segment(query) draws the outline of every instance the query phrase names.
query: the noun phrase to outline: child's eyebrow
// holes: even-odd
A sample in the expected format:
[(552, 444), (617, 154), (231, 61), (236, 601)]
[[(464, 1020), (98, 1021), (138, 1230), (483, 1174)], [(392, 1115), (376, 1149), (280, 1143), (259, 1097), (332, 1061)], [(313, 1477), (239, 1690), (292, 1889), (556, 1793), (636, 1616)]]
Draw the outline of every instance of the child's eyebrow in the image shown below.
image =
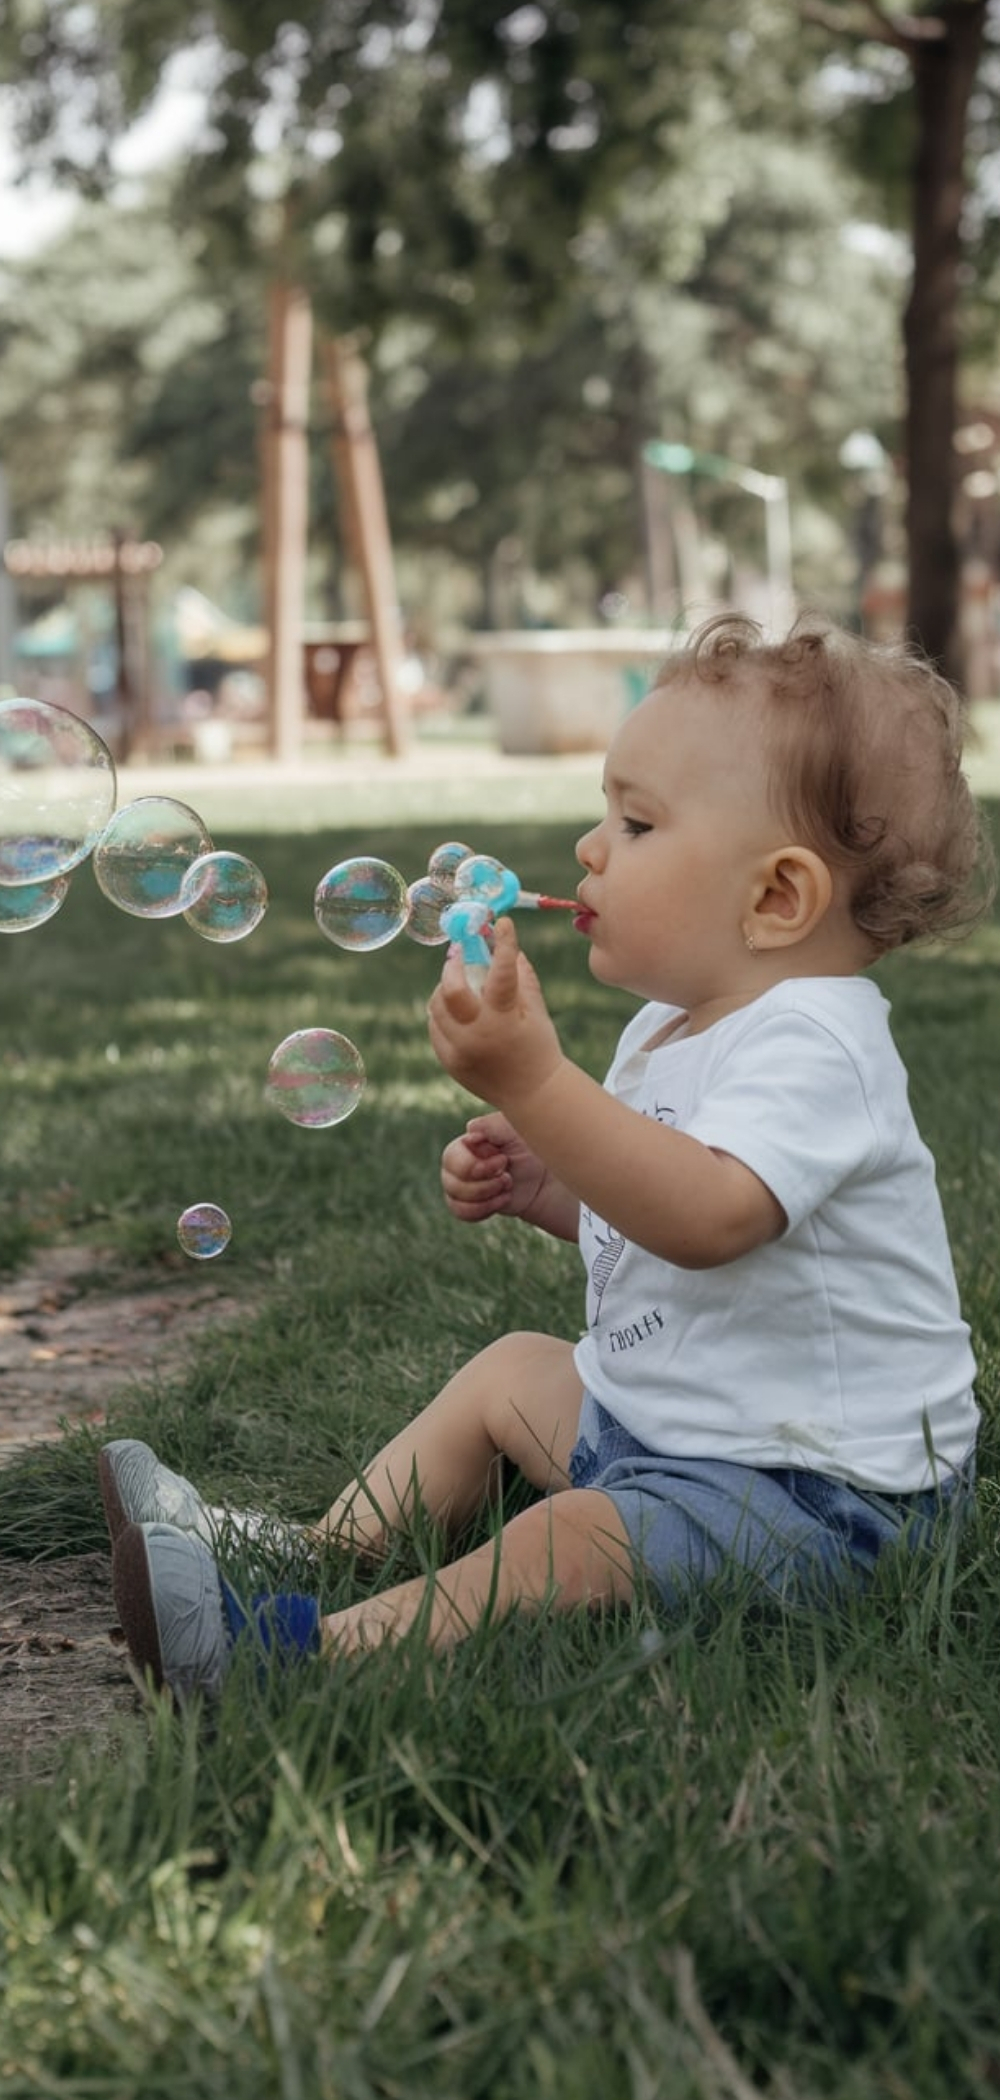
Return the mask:
[(606, 773), (602, 782), (602, 787), (605, 794), (612, 790), (620, 797), (636, 795), (648, 802), (662, 806), (663, 798), (648, 782), (612, 772)]

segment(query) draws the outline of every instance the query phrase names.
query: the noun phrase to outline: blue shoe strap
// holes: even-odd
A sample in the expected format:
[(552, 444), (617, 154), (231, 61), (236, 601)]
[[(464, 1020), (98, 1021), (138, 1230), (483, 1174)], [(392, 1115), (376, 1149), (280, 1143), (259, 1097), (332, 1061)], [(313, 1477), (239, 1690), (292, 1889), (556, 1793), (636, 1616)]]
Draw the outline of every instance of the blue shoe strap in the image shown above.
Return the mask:
[(320, 1647), (320, 1614), (317, 1599), (293, 1592), (259, 1593), (251, 1598), (248, 1610), (225, 1578), (220, 1575), (219, 1580), (228, 1631), (232, 1644), (248, 1631), (255, 1636), (265, 1651), (275, 1653), (287, 1660), (318, 1654)]

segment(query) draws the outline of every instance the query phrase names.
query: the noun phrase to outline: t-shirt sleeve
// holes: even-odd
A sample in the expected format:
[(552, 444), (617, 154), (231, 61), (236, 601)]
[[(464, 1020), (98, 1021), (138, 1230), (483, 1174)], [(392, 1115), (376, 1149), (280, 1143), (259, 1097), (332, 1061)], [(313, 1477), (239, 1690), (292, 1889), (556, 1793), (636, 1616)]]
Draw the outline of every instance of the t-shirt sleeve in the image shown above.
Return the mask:
[(715, 1071), (707, 1075), (705, 1088), (686, 1127), (691, 1136), (738, 1159), (759, 1176), (783, 1208), (791, 1230), (851, 1176), (870, 1169), (879, 1157), (880, 1139), (858, 1063), (850, 1047), (819, 1018), (791, 1010), (768, 1017), (721, 1058)]

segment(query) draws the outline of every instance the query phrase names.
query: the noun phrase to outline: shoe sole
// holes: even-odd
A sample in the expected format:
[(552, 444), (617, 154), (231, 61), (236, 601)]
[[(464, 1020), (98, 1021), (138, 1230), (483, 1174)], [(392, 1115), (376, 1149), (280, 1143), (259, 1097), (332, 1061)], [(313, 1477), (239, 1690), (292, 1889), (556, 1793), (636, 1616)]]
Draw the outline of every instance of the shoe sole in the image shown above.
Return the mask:
[(140, 1527), (123, 1518), (124, 1526), (116, 1542), (112, 1568), (112, 1587), (115, 1604), (132, 1659), (139, 1669), (151, 1671), (157, 1690), (164, 1688), (165, 1678), (159, 1633), (153, 1604), (149, 1561), (144, 1537)]
[(106, 1448), (99, 1451), (97, 1463), (99, 1483), (108, 1530), (114, 1547), (123, 1533), (133, 1520), (123, 1504), (118, 1488), (113, 1460)]

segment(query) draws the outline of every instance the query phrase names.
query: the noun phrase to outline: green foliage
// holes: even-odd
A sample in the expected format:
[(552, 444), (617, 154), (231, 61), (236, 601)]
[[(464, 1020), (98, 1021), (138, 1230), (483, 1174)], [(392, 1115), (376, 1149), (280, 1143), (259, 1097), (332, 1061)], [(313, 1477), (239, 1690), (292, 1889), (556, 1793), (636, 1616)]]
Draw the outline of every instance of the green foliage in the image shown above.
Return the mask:
[[(398, 155), (393, 187), (377, 186), (387, 218), (367, 276), (344, 276), (345, 226), (360, 240), (360, 221), (302, 201), (303, 237), (313, 244), (318, 317), (341, 331), (355, 310), (373, 331), (373, 400), (396, 546), (414, 601), (426, 603), (433, 564), (461, 566), (478, 594), (500, 544), (515, 545), (521, 568), (555, 576), (583, 566), (585, 607), (641, 567), (642, 526), (636, 462), (646, 437), (667, 434), (791, 475), (804, 495), (837, 511), (846, 496), (835, 458), (841, 435), (860, 421), (890, 429), (898, 406), (894, 348), (899, 289), (841, 238), (857, 200), (822, 141), (807, 138), (798, 104), (772, 92), (764, 134), (749, 83), (757, 68), (717, 64), (718, 38), (706, 23), (680, 36), (664, 84), (641, 100), (658, 145), (628, 164), (622, 137), (613, 194), (595, 190), (581, 205), (571, 233), (549, 212), (501, 203), (515, 170), (471, 163), (456, 179), (455, 197), (475, 194), (479, 231), (464, 258), (450, 253), (452, 208), (398, 152), (409, 116), (372, 107), (373, 134)], [(0, 399), (17, 529), (83, 532), (126, 518), (144, 535), (168, 540), (172, 576), (203, 576), (208, 520), (230, 516), (234, 562), (254, 547), (258, 468), (251, 386), (265, 366), (260, 271), (267, 229), (220, 261), (205, 194), (192, 230), (193, 207), (158, 189), (140, 205), (97, 205), (41, 257), (9, 269), (0, 320)], [(339, 538), (332, 511), (324, 410), (314, 403), (314, 530), (318, 610), (335, 575)], [(530, 297), (512, 296), (493, 238), (505, 215), (546, 243), (544, 298), (529, 270)], [(760, 506), (713, 490), (697, 492), (707, 525), (760, 562)], [(364, 93), (403, 99), (415, 122), (431, 122), (413, 58), (409, 68), (367, 69)], [(830, 567), (831, 526), (817, 564), (800, 555), (800, 586), (808, 600), (838, 604), (844, 581)], [(773, 64), (778, 1), (758, 61)], [(461, 327), (441, 325), (447, 307)]]
[(264, 362), (259, 287), (246, 269), (235, 282), (210, 278), (199, 261), (200, 243), (171, 224), (167, 196), (157, 192), (140, 206), (88, 205), (66, 233), (27, 262), (5, 267), (0, 316), (0, 392), (5, 426), (4, 459), (19, 532), (46, 529), (89, 538), (125, 523), (149, 538), (176, 534), (213, 505), (256, 502), (254, 412), (249, 391)]
[[(985, 1418), (978, 1517), (960, 1542), (945, 1537), (926, 1562), (885, 1565), (872, 1594), (823, 1617), (763, 1610), (740, 1582), (722, 1583), (670, 1620), (645, 1599), (608, 1621), (548, 1618), (485, 1628), (449, 1659), (428, 1657), (420, 1637), (360, 1661), (265, 1674), (241, 1657), (216, 1715), (176, 1718), (152, 1699), (102, 1756), (69, 1746), (51, 1783), (8, 1788), (0, 1809), (0, 2091), (29, 2096), (348, 2096), (348, 2100), (608, 2100), (608, 2095), (727, 2096), (758, 2090), (845, 2100), (991, 2100), (1000, 2053), (996, 2000), (1000, 1586), (1000, 1352), (995, 1283), (999, 1243), (996, 923), (958, 950), (901, 956), (883, 971), (922, 1126), (934, 1147), (980, 1362)], [(7, 1210), (40, 1238), (85, 1234), (107, 1250), (108, 1280), (178, 1268), (172, 1222), (192, 1193), (221, 1197), (235, 1220), (225, 1279), (246, 1305), (237, 1330), (198, 1340), (187, 1375), (123, 1392), (110, 1430), (147, 1436), (207, 1488), (307, 1516), (470, 1350), (515, 1323), (573, 1333), (581, 1300), (576, 1255), (521, 1227), (458, 1228), (436, 1197), (437, 1154), (469, 1105), (432, 1063), (421, 1012), (438, 960), (403, 941), (367, 957), (329, 949), (311, 923), (311, 888), (327, 861), (362, 845), (415, 873), (439, 835), (426, 829), (347, 836), (243, 837), (273, 889), (270, 915), (245, 946), (219, 951), (182, 926), (116, 915), (83, 870), (61, 915), (1, 948), (0, 1173)], [(0, 1472), (0, 1530), (6, 1553), (65, 1555), (102, 1542), (90, 1429)], [(260, 1103), (263, 1064), (280, 1035), (315, 1020), (343, 1027), (363, 1047), (370, 1087), (354, 1117), (326, 1134), (294, 1130)], [(625, 1009), (591, 979), (566, 925), (524, 918), (523, 932), (572, 1055), (600, 1071)], [(565, 887), (572, 834), (536, 825), (496, 826), (488, 841), (533, 884)], [(357, 1594), (360, 1571), (334, 1555), (320, 1569), (326, 1604)], [(434, 1541), (406, 1549), (406, 1567), (429, 1565)]]
[[(256, 472), (250, 384), (261, 368), (260, 276), (275, 268), (305, 283), (326, 331), (358, 331), (374, 355), (373, 406), (387, 464), (392, 522), (414, 602), (429, 605), (435, 565), (462, 564), (461, 606), (494, 616), (496, 550), (564, 583), (564, 615), (589, 617), (607, 584), (644, 588), (639, 452), (647, 436), (673, 437), (789, 477), (795, 499), (797, 584), (803, 600), (843, 611), (856, 581), (838, 447), (852, 428), (872, 428), (898, 457), (903, 408), (898, 340), (906, 289), (904, 244), (895, 269), (860, 252), (845, 230), (866, 221), (897, 230), (912, 220), (913, 110), (907, 59), (876, 39), (877, 22), (831, 0), (820, 24), (798, 0), (759, 0), (735, 22), (728, 0), (598, 0), (586, 7), (407, 0), (304, 0), (293, 20), (277, 5), (128, 0), (81, 9), (73, 0), (13, 0), (0, 21), (0, 86), (31, 162), (69, 175), (85, 194), (113, 195), (112, 145), (155, 96), (169, 62), (193, 49), (203, 57), (206, 122), (172, 181), (158, 242), (131, 228), (158, 258), (145, 287), (131, 257), (121, 270), (102, 220), (82, 221), (96, 323), (81, 343), (76, 306), (88, 300), (61, 250), (52, 293), (35, 268), (11, 273), (0, 332), (0, 412), (13, 434), (8, 464), (19, 530), (69, 530), (114, 502), (148, 534), (199, 535), (190, 557), (197, 568), (211, 513), (227, 515), (233, 576), (252, 552)], [(969, 357), (982, 360), (995, 332), (998, 218), (989, 172), (998, 87), (996, 37), (990, 26), (968, 132), (968, 253), (959, 326)], [(756, 507), (714, 491), (698, 493), (703, 525), (739, 560), (761, 567)], [(337, 606), (339, 553), (325, 459), (316, 468), (316, 558), (314, 611)]]

